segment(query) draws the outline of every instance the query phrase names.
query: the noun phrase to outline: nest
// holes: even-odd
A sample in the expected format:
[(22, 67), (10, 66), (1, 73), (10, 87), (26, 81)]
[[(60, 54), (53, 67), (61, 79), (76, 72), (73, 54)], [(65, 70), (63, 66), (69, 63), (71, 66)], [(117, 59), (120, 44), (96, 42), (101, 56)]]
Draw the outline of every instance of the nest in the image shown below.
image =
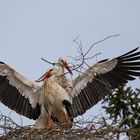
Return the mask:
[[(115, 140), (119, 139), (120, 134), (126, 134), (126, 133), (130, 132), (130, 130), (129, 129), (125, 129), (121, 128), (120, 127), (121, 122), (115, 123), (114, 125), (113, 121), (111, 124), (109, 124), (107, 119), (103, 118), (98, 119), (91, 121), (84, 121), (82, 120), (75, 122), (74, 121), (73, 128), (69, 129), (64, 128), (64, 124), (54, 126), (52, 129), (37, 129), (33, 127), (35, 126), (25, 126), (23, 127), (18, 125), (10, 118), (1, 114), (0, 117), (0, 140), (27, 140), (31, 139), (34, 140), (65, 140), (90, 140)], [(134, 136), (134, 133), (136, 138), (140, 136), (140, 129), (139, 129), (135, 131), (132, 131), (132, 129), (131, 132)], [(125, 139), (127, 136), (125, 135)]]

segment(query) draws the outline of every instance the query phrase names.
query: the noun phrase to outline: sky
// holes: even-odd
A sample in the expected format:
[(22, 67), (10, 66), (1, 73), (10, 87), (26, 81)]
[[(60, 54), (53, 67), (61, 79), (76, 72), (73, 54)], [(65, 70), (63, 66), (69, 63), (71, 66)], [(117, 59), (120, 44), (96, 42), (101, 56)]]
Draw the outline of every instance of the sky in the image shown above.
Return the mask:
[[(140, 7), (139, 9), (140, 1), (138, 0), (105, 0), (107, 1), (99, 0), (72, 0), (68, 1), (64, 0), (18, 0), (1, 0), (0, 3), (0, 60), (10, 65), (16, 70), (32, 80), (35, 80), (39, 78), (43, 72), (45, 72), (50, 66), (42, 61), (41, 60), (42, 57), (53, 62), (57, 60), (60, 56), (71, 56), (73, 57), (78, 55), (77, 48), (76, 44), (72, 41), (78, 36), (79, 36), (78, 40), (82, 42), (83, 50), (86, 51), (93, 43), (113, 34), (122, 34), (118, 37), (112, 38), (105, 41), (97, 45), (89, 52), (91, 56), (101, 51), (101, 55), (97, 57), (99, 60), (107, 58), (112, 58), (120, 55), (130, 50), (140, 46)], [(0, 111), (7, 115), (10, 113), (14, 120), (20, 123), (22, 118), (20, 116), (12, 112), (6, 107), (0, 104)], [(100, 113), (101, 107), (100, 103), (85, 114), (85, 119), (93, 115)], [(24, 125), (33, 123), (33, 121), (22, 117), (23, 123)], [(139, 81), (137, 80), (132, 83), (135, 87), (139, 87)], [(94, 58), (88, 63), (92, 64), (96, 62)], [(69, 62), (73, 61), (68, 57)]]

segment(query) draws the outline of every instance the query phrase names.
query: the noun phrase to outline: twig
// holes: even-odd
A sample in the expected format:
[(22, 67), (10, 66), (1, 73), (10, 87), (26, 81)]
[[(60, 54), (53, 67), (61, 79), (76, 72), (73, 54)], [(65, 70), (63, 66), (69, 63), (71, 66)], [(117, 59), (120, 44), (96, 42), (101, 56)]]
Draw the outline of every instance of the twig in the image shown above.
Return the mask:
[(111, 35), (103, 39), (93, 43), (93, 45), (91, 45), (89, 49), (88, 49), (84, 55), (85, 56), (89, 53), (94, 46), (102, 42), (104, 42), (104, 41), (113, 37), (117, 37), (121, 35), (122, 34), (114, 34), (116, 35)]
[(58, 65), (58, 63), (53, 63), (43, 58), (40, 59), (46, 62), (51, 65), (56, 66), (54, 65)]

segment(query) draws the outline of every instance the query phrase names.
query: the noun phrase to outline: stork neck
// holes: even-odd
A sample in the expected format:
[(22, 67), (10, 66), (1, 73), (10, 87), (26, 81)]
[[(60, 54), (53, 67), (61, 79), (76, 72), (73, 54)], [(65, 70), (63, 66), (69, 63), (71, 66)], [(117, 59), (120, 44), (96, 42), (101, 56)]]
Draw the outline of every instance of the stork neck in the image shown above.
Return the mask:
[(58, 67), (58, 75), (63, 75), (64, 73), (64, 67), (60, 65)]
[(55, 83), (57, 80), (56, 79), (56, 75), (52, 75), (50, 78), (46, 78), (44, 82), (44, 84), (51, 85), (52, 87), (53, 84), (51, 83)]

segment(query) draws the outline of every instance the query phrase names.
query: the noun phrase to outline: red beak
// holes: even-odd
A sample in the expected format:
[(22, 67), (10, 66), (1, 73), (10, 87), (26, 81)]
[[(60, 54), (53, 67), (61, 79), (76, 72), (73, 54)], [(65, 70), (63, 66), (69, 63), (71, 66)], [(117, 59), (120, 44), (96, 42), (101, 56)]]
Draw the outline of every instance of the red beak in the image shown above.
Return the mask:
[(48, 72), (47, 72), (41, 76), (38, 80), (35, 81), (38, 82), (44, 81), (45, 78), (49, 78), (50, 77), (50, 73)]
[(68, 71), (70, 74), (73, 74), (69, 67), (67, 63), (65, 61), (64, 66)]

